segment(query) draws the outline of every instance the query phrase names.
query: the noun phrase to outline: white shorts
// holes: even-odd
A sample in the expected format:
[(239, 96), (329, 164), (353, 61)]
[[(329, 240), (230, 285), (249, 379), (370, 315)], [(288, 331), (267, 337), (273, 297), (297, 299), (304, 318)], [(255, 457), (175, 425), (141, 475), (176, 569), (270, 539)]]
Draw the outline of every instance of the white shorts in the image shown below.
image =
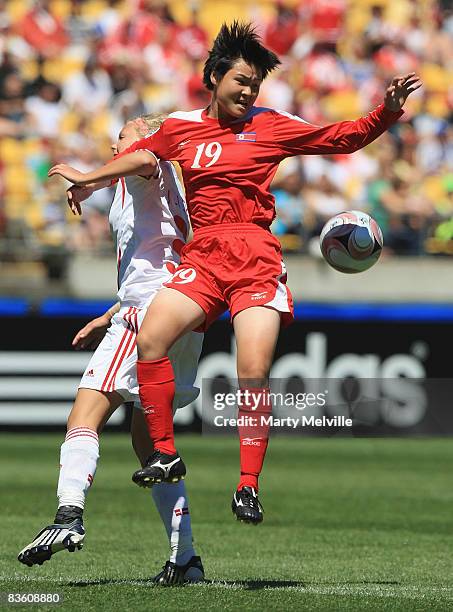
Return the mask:
[[(125, 401), (139, 403), (139, 391), (136, 367), (137, 357), (136, 336), (146, 313), (147, 308), (141, 309), (133, 307), (123, 307), (113, 318), (105, 336), (92, 356), (80, 381), (79, 388), (86, 388), (109, 392), (116, 391), (123, 397)], [(173, 407), (175, 410), (189, 404), (199, 396), (199, 389), (194, 386), (204, 335), (202, 333), (190, 332), (178, 340), (168, 353), (174, 370), (176, 391)]]

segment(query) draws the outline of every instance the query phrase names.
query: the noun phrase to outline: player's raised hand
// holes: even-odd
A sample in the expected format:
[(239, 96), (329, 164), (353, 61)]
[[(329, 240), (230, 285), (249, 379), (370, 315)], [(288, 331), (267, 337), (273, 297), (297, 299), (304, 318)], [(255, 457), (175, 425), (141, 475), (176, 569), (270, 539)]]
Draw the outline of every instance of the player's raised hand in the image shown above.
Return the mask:
[(419, 76), (414, 72), (400, 76), (395, 76), (386, 91), (384, 99), (384, 103), (386, 108), (391, 111), (395, 112), (400, 111), (408, 96), (414, 91), (421, 87), (422, 83)]
[(81, 202), (85, 200), (92, 195), (94, 190), (87, 186), (80, 186), (74, 185), (66, 191), (68, 205), (74, 215), (82, 215)]
[(76, 350), (87, 349), (96, 349), (105, 335), (110, 324), (110, 319), (105, 314), (100, 317), (96, 318), (91, 321), (80, 330), (76, 334), (72, 341), (72, 345)]
[(66, 164), (57, 164), (51, 168), (48, 172), (48, 176), (51, 177), (57, 175), (59, 175), (76, 185), (84, 182), (85, 174), (77, 170)]

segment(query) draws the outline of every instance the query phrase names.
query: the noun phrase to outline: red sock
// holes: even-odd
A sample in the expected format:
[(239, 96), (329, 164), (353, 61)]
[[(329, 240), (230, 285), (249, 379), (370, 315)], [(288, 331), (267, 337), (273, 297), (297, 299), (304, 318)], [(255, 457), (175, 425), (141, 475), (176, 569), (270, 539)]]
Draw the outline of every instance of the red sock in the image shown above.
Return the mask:
[(250, 395), (242, 395), (242, 405), (238, 407), (238, 417), (244, 417), (248, 419), (245, 425), (238, 426), (240, 445), (240, 468), (241, 472), (238, 490), (246, 486), (250, 486), (258, 490), (258, 478), (262, 468), (267, 448), (269, 435), (269, 425), (264, 421), (271, 416), (272, 408), (270, 404), (269, 389), (265, 388), (250, 388), (241, 392), (248, 391)]
[(139, 393), (149, 434), (156, 450), (168, 454), (175, 454), (173, 423), (173, 401), (175, 392), (174, 375), (172, 366), (168, 356), (157, 360), (147, 361), (137, 361), (137, 376), (139, 384)]

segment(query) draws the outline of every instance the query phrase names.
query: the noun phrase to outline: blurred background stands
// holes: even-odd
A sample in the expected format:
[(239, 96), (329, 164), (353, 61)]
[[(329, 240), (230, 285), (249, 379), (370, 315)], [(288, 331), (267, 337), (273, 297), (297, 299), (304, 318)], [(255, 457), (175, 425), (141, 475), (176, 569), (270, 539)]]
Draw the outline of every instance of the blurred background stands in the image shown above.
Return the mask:
[(108, 211), (112, 196), (110, 189), (99, 192), (86, 203), (82, 220), (72, 216), (65, 205), (65, 181), (46, 179), (48, 168), (56, 162), (67, 162), (85, 171), (110, 158), (110, 145), (125, 121), (139, 114), (198, 108), (208, 104), (209, 97), (200, 80), (207, 49), (222, 22), (234, 17), (255, 22), (266, 44), (281, 56), (283, 66), (264, 82), (258, 103), (293, 113), (315, 124), (356, 118), (380, 103), (391, 76), (413, 70), (420, 74), (425, 86), (408, 100), (402, 120), (374, 144), (352, 155), (318, 156), (288, 159), (280, 167), (273, 186), (278, 216), (272, 228), (286, 252), (319, 258), (318, 235), (326, 219), (340, 211), (355, 208), (371, 213), (382, 227), (386, 245), (383, 257), (450, 257), (453, 253), (453, 9), (448, 0), (375, 0), (229, 1), (207, 0), (193, 3), (152, 1), (85, 0), (0, 0), (0, 248), (1, 292), (18, 293), (29, 289), (71, 294), (74, 290), (72, 269), (78, 260), (111, 258), (113, 252), (108, 229)]

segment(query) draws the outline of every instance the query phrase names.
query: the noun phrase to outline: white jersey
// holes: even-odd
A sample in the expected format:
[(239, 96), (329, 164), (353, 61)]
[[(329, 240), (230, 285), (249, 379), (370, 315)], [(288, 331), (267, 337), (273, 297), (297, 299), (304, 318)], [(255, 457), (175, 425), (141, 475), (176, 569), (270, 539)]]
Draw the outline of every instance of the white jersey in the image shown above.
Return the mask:
[(117, 253), (118, 273), (118, 297), (122, 306), (141, 308), (147, 307), (155, 294), (157, 286), (170, 279), (180, 259), (180, 252), (186, 241), (189, 228), (189, 222), (183, 192), (174, 167), (170, 162), (160, 161), (158, 178), (146, 178), (135, 176), (123, 178), (118, 181), (115, 196), (110, 210), (109, 219)]
[[(127, 177), (119, 180), (109, 218), (117, 249), (118, 267), (118, 296), (121, 302), (120, 311), (114, 315), (106, 334), (93, 355), (82, 377), (79, 388), (88, 388), (106, 392), (116, 391), (127, 401), (139, 402), (139, 388), (136, 369), (137, 356), (136, 337), (149, 305), (164, 283), (170, 279), (179, 261), (179, 254), (186, 241), (189, 223), (182, 190), (171, 162), (161, 162), (158, 178)], [(198, 396), (199, 390), (194, 384), (203, 341), (203, 333), (190, 332), (178, 340), (168, 353), (175, 375), (175, 390), (174, 409), (187, 405)]]

